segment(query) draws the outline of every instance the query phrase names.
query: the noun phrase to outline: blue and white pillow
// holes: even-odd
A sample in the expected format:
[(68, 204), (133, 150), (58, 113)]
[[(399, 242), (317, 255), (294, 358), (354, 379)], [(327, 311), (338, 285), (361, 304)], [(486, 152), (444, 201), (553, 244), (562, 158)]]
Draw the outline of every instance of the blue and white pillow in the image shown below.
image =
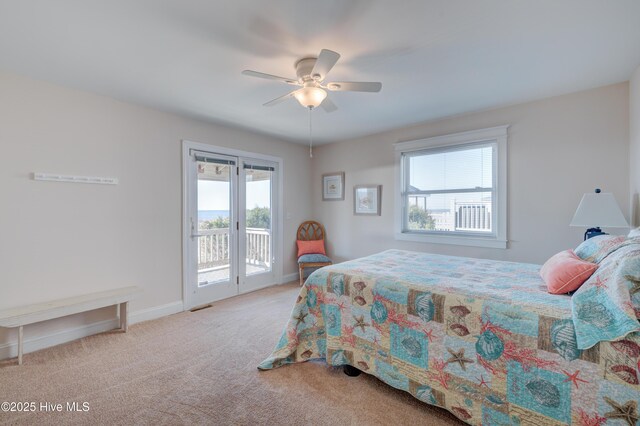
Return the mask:
[(632, 239), (640, 239), (640, 227), (633, 229), (629, 232), (627, 238)]
[(608, 255), (622, 246), (627, 238), (624, 236), (604, 235), (600, 235), (588, 239), (581, 243), (575, 250), (575, 254), (580, 258), (586, 261), (599, 264)]

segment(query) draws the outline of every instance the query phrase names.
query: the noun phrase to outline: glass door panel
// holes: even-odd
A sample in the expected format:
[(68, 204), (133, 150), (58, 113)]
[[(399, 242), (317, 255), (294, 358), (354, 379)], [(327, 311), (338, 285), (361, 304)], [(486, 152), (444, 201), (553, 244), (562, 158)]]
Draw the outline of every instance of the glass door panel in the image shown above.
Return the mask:
[(237, 216), (237, 158), (209, 153), (193, 152), (190, 174), (190, 187), (189, 215), (191, 223), (191, 234), (189, 242), (189, 304), (193, 307), (237, 294), (237, 234), (236, 230)]
[(198, 258), (198, 285), (203, 286), (220, 282), (230, 281), (230, 266), (231, 262), (230, 237), (231, 229), (230, 225), (231, 213), (231, 177), (233, 165), (197, 161), (197, 186), (198, 240), (197, 244)]
[(273, 270), (273, 234), (275, 221), (274, 200), (274, 186), (277, 170), (277, 164), (269, 162), (244, 158), (241, 179), (244, 183), (240, 203), (243, 208), (244, 218), (240, 227), (241, 233), (244, 237), (244, 255), (243, 276), (241, 276), (241, 283), (244, 288), (240, 291), (246, 291), (272, 283), (275, 276)]
[(246, 259), (246, 274), (251, 275), (271, 271), (271, 203), (271, 170), (261, 170), (251, 166), (245, 165), (246, 203)]

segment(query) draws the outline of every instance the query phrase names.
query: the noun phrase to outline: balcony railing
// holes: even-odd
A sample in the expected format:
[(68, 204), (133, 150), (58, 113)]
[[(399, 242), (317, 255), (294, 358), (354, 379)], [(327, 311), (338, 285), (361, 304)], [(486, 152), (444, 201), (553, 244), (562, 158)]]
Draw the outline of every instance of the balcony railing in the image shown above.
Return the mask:
[(491, 201), (483, 201), (477, 202), (455, 202), (455, 229), (458, 231), (491, 231)]
[(270, 230), (258, 228), (246, 228), (246, 260), (247, 264), (263, 266), (270, 266), (271, 262), (271, 241)]
[(472, 201), (463, 201), (451, 200), (449, 208), (435, 210), (427, 209), (426, 196), (415, 196), (409, 198), (411, 205), (418, 206), (422, 211), (426, 211), (433, 220), (435, 231), (470, 231), (491, 232), (492, 228), (492, 200)]
[[(228, 265), (230, 258), (230, 236), (228, 227), (220, 229), (211, 229), (199, 230), (200, 237), (198, 239), (198, 271), (215, 268)], [(246, 228), (246, 263), (252, 265), (270, 267), (271, 263), (271, 239), (270, 230), (258, 228)]]

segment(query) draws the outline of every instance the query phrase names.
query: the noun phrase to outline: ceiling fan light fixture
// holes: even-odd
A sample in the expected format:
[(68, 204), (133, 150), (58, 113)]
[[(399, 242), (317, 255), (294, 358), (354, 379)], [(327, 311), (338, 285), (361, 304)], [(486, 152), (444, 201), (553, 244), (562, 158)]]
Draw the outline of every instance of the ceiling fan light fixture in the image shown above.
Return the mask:
[(278, 81), (302, 88), (293, 91), (264, 103), (263, 106), (270, 107), (281, 103), (289, 99), (294, 98), (304, 107), (310, 110), (320, 106), (328, 113), (335, 111), (337, 107), (328, 96), (328, 91), (373, 92), (380, 92), (383, 83), (377, 82), (357, 82), (351, 81), (333, 82), (323, 85), (325, 79), (340, 57), (339, 53), (323, 48), (317, 57), (304, 57), (296, 62), (294, 66), (296, 70), (297, 80), (251, 70), (245, 70), (241, 73), (246, 76)]
[(319, 87), (303, 87), (295, 92), (294, 96), (299, 103), (303, 106), (307, 108), (313, 108), (318, 107), (327, 96), (327, 92)]

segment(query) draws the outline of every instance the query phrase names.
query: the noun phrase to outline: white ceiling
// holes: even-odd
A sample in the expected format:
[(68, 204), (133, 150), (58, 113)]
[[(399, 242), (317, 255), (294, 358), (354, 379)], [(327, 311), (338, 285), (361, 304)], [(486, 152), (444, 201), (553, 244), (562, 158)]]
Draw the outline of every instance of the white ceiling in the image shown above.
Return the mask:
[(381, 94), (337, 92), (329, 94), (340, 109), (330, 114), (314, 110), (314, 141), (323, 143), (366, 135), (422, 121), (626, 81), (640, 61), (640, 1), (636, 0), (429, 0), (324, 0), (320, 1), (282, 0), (0, 0), (0, 69), (218, 123), (227, 123), (306, 144), (308, 136), (308, 112), (293, 100), (268, 108), (261, 104), (292, 90), (287, 84), (241, 76), (243, 68), (295, 78), (294, 62), (303, 56), (316, 55), (324, 47), (343, 55), (327, 80), (383, 81)]

